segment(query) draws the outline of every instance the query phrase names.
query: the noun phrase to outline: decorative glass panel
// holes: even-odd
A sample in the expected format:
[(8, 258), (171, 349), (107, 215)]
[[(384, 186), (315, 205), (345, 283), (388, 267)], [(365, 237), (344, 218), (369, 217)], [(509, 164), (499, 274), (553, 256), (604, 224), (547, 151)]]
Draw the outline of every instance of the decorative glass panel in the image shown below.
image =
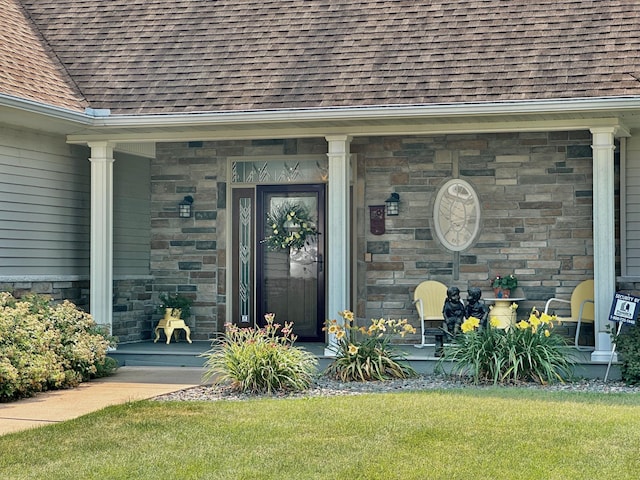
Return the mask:
[(250, 309), (251, 305), (251, 242), (252, 238), (251, 223), (251, 198), (239, 198), (239, 259), (238, 266), (239, 270), (238, 275), (239, 283), (238, 287), (239, 291), (238, 299), (239, 305), (240, 323), (250, 323), (251, 315)]
[(301, 159), (297, 157), (295, 159), (289, 160), (239, 160), (231, 162), (232, 178), (232, 183), (252, 183), (256, 184), (271, 183), (323, 183), (328, 181), (328, 159)]
[[(298, 251), (288, 248), (275, 251), (266, 248), (263, 265), (265, 302), (266, 312), (272, 312), (277, 314), (277, 318), (294, 322), (296, 334), (302, 337), (313, 337), (317, 329), (318, 279), (317, 242), (315, 240)], [(304, 205), (315, 219), (318, 215), (318, 200), (315, 192), (311, 192), (305, 195), (301, 194), (273, 193), (268, 195), (267, 208), (272, 212), (276, 211), (284, 204), (295, 204)], [(271, 229), (269, 225), (265, 225), (265, 235), (271, 234)]]
[(480, 203), (476, 192), (468, 182), (460, 179), (452, 179), (445, 183), (438, 193), (434, 206), (434, 219), (436, 235), (445, 247), (453, 251), (461, 251), (470, 247), (478, 234), (480, 223)]

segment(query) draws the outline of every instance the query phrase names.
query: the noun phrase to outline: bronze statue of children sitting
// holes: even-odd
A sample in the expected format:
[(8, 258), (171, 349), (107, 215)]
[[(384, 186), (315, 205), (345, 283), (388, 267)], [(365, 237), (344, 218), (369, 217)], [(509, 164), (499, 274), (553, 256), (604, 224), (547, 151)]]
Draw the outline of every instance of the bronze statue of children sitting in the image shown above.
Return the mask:
[(460, 331), (460, 327), (465, 317), (465, 307), (463, 303), (460, 299), (460, 291), (458, 287), (453, 286), (447, 288), (447, 296), (443, 308), (443, 316), (445, 320), (445, 325), (448, 332), (451, 336), (457, 335)]
[(465, 313), (465, 318), (474, 317), (480, 319), (480, 327), (484, 329), (487, 325), (487, 322), (489, 311), (487, 306), (481, 298), (481, 289), (477, 287), (470, 287), (468, 290), (468, 295)]

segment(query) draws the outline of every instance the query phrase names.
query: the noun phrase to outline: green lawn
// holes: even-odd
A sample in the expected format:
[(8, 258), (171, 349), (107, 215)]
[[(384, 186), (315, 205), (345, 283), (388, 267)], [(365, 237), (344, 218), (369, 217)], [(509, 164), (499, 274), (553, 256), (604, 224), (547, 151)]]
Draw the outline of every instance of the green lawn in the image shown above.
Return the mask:
[(564, 479), (640, 479), (640, 396), (633, 394), (608, 395), (546, 392), (534, 390), (493, 388), (321, 398), (184, 403), (138, 402), (109, 408), (69, 422), (0, 437), (0, 478), (5, 479), (342, 479)]

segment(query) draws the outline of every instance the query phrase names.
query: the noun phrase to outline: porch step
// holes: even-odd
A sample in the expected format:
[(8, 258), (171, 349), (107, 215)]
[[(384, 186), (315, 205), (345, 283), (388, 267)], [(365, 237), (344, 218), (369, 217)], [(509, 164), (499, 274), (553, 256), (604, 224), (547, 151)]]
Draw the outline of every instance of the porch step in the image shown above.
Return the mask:
[[(202, 355), (211, 349), (211, 341), (195, 341), (191, 344), (184, 342), (172, 342), (168, 345), (163, 342), (154, 343), (151, 341), (128, 343), (119, 344), (115, 350), (107, 354), (117, 361), (119, 366), (143, 366), (204, 367), (206, 360)], [(330, 361), (324, 354), (325, 345), (320, 343), (299, 345), (313, 353), (319, 359), (319, 368), (326, 368)]]
[(125, 343), (117, 346), (116, 350), (109, 352), (108, 355), (117, 361), (119, 366), (152, 366), (197, 367), (203, 367), (205, 363), (206, 359), (200, 355), (212, 348), (210, 342), (196, 341), (190, 344), (185, 342), (173, 342), (169, 344), (162, 342), (154, 343), (149, 341), (147, 342)]
[[(164, 343), (154, 343), (150, 341), (137, 343), (120, 344), (115, 351), (108, 354), (117, 361), (120, 366), (204, 367), (206, 359), (201, 355), (211, 349), (211, 343), (207, 341), (195, 341), (191, 344), (184, 342), (173, 342), (168, 345)], [(434, 355), (434, 346), (429, 345), (419, 349), (413, 345), (400, 345), (409, 364), (420, 374), (433, 374), (437, 367), (439, 359)], [(574, 373), (575, 378), (602, 379), (606, 376), (607, 364), (597, 364), (590, 362), (590, 351), (578, 351), (570, 349), (576, 358)], [(306, 348), (317, 357), (319, 363), (318, 367), (321, 372), (330, 364), (331, 358), (324, 355), (325, 345), (320, 343), (299, 343), (295, 345)], [(620, 369), (618, 364), (613, 364), (609, 373), (609, 380), (620, 380)]]

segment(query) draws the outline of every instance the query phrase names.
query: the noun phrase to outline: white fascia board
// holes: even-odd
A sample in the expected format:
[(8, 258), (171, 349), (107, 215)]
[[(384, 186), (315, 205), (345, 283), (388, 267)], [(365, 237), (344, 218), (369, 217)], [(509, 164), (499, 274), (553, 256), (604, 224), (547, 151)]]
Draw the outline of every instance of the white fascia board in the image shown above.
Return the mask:
[(50, 117), (61, 120), (88, 125), (92, 125), (94, 117), (83, 112), (76, 111), (39, 102), (0, 93), (0, 107), (8, 107), (31, 113), (37, 114)]
[(345, 121), (386, 120), (420, 118), (470, 118), (477, 117), (518, 115), (571, 114), (595, 115), (602, 113), (622, 112), (636, 110), (640, 112), (640, 97), (614, 97), (475, 103), (376, 106), (356, 107), (335, 107), (311, 109), (287, 109), (266, 111), (210, 112), (198, 112), (178, 114), (130, 115), (113, 115), (106, 109), (97, 110), (87, 109), (84, 113), (0, 93), (0, 107), (8, 107), (91, 128), (97, 128), (106, 133), (103, 129), (113, 128), (174, 127), (256, 124), (297, 122), (301, 124), (322, 121), (340, 122)]
[(596, 98), (532, 101), (521, 101), (490, 103), (476, 103), (381, 106), (361, 107), (341, 107), (316, 109), (224, 112), (202, 112), (182, 114), (130, 115), (113, 115), (101, 118), (94, 117), (93, 125), (107, 127), (176, 126), (225, 124), (321, 121), (353, 121), (371, 119), (393, 119), (417, 117), (466, 117), (496, 115), (572, 113), (591, 113), (632, 110), (640, 110), (640, 97), (621, 97), (619, 98)]

